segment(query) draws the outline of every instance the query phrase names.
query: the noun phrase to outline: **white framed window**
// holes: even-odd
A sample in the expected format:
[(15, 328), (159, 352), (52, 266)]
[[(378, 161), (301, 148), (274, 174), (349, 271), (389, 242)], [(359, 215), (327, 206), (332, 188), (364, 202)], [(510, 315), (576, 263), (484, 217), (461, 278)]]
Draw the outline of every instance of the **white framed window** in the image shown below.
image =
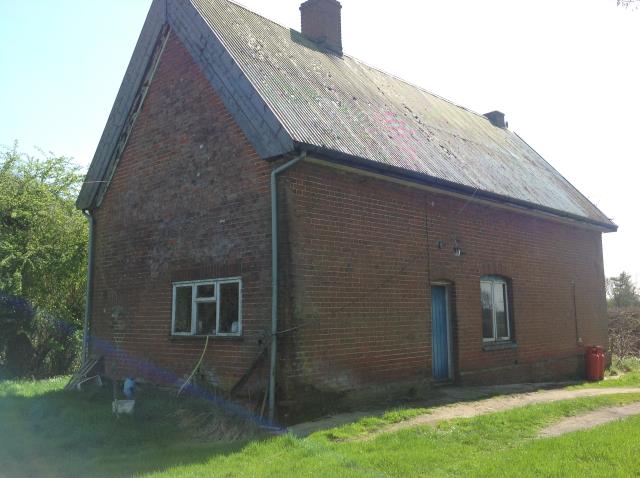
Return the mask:
[(185, 282), (177, 282), (173, 284), (172, 318), (172, 335), (183, 336), (242, 336), (242, 283), (240, 278), (226, 278)]
[(481, 280), (482, 325), (484, 342), (510, 341), (512, 338), (509, 308), (508, 289), (508, 282), (503, 278), (495, 276), (483, 276)]

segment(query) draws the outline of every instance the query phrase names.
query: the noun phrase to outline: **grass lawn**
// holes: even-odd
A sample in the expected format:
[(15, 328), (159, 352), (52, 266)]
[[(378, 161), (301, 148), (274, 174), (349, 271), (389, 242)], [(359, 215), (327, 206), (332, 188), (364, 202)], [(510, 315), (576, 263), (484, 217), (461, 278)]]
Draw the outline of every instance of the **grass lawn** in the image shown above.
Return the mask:
[[(154, 396), (141, 397), (135, 416), (113, 419), (110, 410), (110, 394), (105, 391), (82, 394), (61, 392), (65, 379), (40, 382), (0, 382), (0, 476), (14, 477), (111, 476), (193, 477), (275, 476), (279, 477), (322, 476), (335, 477), (446, 476), (638, 476), (640, 469), (640, 416), (552, 439), (536, 439), (538, 430), (559, 419), (601, 407), (640, 401), (640, 394), (601, 396), (533, 406), (472, 418), (444, 422), (435, 427), (419, 427), (382, 435), (370, 441), (344, 441), (368, 430), (409, 418), (426, 410), (402, 410), (334, 430), (317, 433), (303, 440), (288, 435), (275, 438), (260, 437), (252, 425), (209, 415), (204, 403)], [(197, 422), (197, 416), (214, 426), (214, 433), (206, 434), (184, 424)], [(630, 386), (639, 384), (626, 378), (620, 385)]]
[(606, 380), (598, 382), (587, 382), (570, 388), (576, 389), (583, 388), (603, 388), (626, 387), (640, 387), (640, 358), (630, 357), (625, 359), (619, 360), (614, 358), (614, 363), (606, 375)]
[[(66, 477), (70, 476), (93, 477), (135, 476), (184, 464), (192, 465), (205, 462), (213, 456), (221, 456), (238, 451), (258, 433), (252, 425), (221, 419), (214, 433), (224, 439), (216, 441), (201, 437), (182, 425), (200, 417), (211, 426), (210, 407), (208, 403), (187, 399), (178, 400), (170, 396), (141, 396), (134, 416), (115, 419), (111, 412), (111, 389), (106, 389), (83, 393), (61, 391), (69, 379), (60, 378), (34, 382), (0, 382), (0, 477)], [(206, 436), (207, 426), (198, 430)]]
[(633, 371), (620, 376), (614, 376), (602, 381), (593, 383), (588, 382), (578, 385), (567, 387), (571, 389), (592, 388), (605, 388), (628, 387), (640, 387), (640, 371)]

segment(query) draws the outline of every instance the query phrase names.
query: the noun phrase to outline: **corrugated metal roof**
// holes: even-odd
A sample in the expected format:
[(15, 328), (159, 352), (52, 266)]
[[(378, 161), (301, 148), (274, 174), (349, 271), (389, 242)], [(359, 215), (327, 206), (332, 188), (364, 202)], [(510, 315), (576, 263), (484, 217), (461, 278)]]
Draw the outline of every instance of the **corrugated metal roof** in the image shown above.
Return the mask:
[(304, 148), (356, 166), (382, 168), (387, 174), (402, 175), (483, 198), (501, 201), (580, 219), (614, 231), (616, 226), (515, 133), (492, 125), (486, 118), (346, 55), (342, 56), (323, 50), (298, 32), (284, 27), (227, 0), (154, 0), (109, 119), (77, 202), (77, 208), (98, 208), (127, 140), (127, 125), (135, 120), (134, 107), (146, 73), (153, 62), (163, 24), (169, 24), (203, 71), (258, 153), (266, 159)]
[(438, 180), (595, 221), (611, 228), (615, 227), (607, 217), (515, 133), (492, 125), (486, 118), (348, 56), (338, 56), (322, 50), (297, 32), (284, 27), (227, 0), (190, 0), (288, 133), (295, 142), (397, 168)]

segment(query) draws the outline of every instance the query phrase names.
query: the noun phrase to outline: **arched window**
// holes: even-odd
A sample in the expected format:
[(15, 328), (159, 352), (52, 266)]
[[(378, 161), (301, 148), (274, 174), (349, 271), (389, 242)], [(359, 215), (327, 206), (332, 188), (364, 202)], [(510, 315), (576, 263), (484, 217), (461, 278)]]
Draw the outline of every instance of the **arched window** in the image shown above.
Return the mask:
[(483, 331), (483, 342), (489, 342), (508, 341), (512, 339), (511, 322), (510, 318), (509, 305), (508, 282), (504, 278), (495, 276), (482, 276), (481, 281), (482, 325)]

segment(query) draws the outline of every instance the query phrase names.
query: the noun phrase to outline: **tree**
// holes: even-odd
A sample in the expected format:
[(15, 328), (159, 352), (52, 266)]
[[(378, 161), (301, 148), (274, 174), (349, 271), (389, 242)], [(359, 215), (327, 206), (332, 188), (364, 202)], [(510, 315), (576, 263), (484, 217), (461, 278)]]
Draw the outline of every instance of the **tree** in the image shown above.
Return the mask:
[(0, 296), (0, 305), (0, 360), (5, 362), (13, 357), (30, 357), (29, 374), (41, 376), (67, 372), (77, 356), (80, 342), (84, 302), (88, 232), (85, 218), (75, 207), (74, 202), (82, 182), (82, 174), (69, 158), (43, 154), (37, 158), (18, 153), (16, 144), (13, 148), (0, 150)]
[(619, 276), (607, 279), (606, 285), (607, 289), (608, 302), (610, 306), (619, 308), (640, 306), (640, 297), (637, 292), (636, 286), (629, 274), (623, 271)]

